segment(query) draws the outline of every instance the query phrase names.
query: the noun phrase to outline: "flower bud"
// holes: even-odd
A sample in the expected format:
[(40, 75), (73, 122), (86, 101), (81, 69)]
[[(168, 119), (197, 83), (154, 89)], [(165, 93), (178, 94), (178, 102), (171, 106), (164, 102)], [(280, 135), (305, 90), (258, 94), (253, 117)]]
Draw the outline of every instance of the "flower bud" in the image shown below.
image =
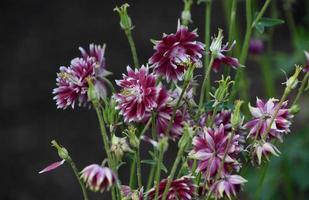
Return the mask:
[(191, 61), (189, 61), (189, 62), (185, 64), (188, 66), (189, 66), (184, 75), (184, 79), (185, 81), (189, 81), (192, 80), (194, 72), (195, 65), (191, 63)]
[(114, 153), (118, 160), (121, 160), (125, 152), (132, 152), (132, 151), (129, 146), (127, 142), (125, 137), (121, 138), (114, 135), (113, 136), (111, 142), (111, 152)]
[(181, 14), (181, 18), (182, 22), (183, 25), (187, 25), (189, 21), (190, 22), (192, 21), (191, 17), (191, 13), (190, 12), (191, 6), (193, 2), (192, 0), (184, 0), (184, 9)]
[(140, 142), (137, 136), (136, 135), (136, 128), (132, 126), (129, 126), (127, 130), (126, 131), (128, 135), (129, 139), (129, 142), (131, 146), (135, 148), (139, 147)]
[(234, 81), (231, 81), (231, 77), (229, 75), (228, 77), (224, 79), (224, 76), (222, 76), (222, 79), (218, 81), (217, 82), (219, 86), (218, 87), (214, 94), (212, 95), (215, 101), (215, 104), (214, 102), (213, 107), (217, 106), (220, 103), (222, 103), (226, 101), (229, 94), (229, 89), (230, 85), (234, 83)]
[(111, 132), (113, 132), (113, 126), (117, 123), (118, 123), (119, 116), (118, 112), (119, 113), (116, 109), (117, 104), (115, 100), (112, 97), (108, 103), (108, 100), (105, 101), (105, 104), (103, 112), (103, 117), (106, 124), (110, 126)]
[(299, 74), (302, 70), (302, 67), (298, 66), (296, 66), (294, 74), (286, 81), (286, 89), (289, 90), (295, 89), (298, 83), (298, 79), (297, 78)]
[(244, 101), (238, 100), (235, 103), (235, 107), (233, 112), (231, 116), (231, 120), (232, 128), (236, 129), (239, 125), (240, 124), (242, 123), (243, 119), (243, 118), (240, 111), (241, 106), (243, 102)]
[(52, 146), (56, 148), (58, 152), (59, 157), (65, 160), (71, 159), (70, 158), (69, 154), (68, 152), (65, 148), (60, 146), (54, 139), (51, 143), (52, 143)]
[(115, 11), (117, 11), (119, 15), (120, 19), (120, 25), (123, 30), (132, 30), (133, 28), (132, 22), (130, 17), (127, 12), (127, 8), (129, 7), (129, 4), (126, 3), (124, 4), (123, 5), (119, 7), (115, 7), (114, 10)]
[(293, 115), (298, 113), (300, 110), (300, 106), (296, 104), (294, 105), (289, 109), (289, 113)]

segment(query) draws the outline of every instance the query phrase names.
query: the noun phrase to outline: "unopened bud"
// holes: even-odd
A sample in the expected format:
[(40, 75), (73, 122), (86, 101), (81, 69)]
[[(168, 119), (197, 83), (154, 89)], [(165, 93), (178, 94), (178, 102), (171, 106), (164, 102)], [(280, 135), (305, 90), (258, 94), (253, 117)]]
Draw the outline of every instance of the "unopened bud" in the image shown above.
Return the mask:
[(295, 89), (298, 83), (298, 76), (302, 70), (302, 67), (298, 66), (296, 66), (294, 74), (286, 81), (286, 89), (290, 90)]
[(231, 77), (229, 76), (225, 78), (222, 75), (222, 79), (218, 81), (218, 87), (214, 94), (212, 95), (215, 101), (213, 107), (217, 106), (220, 103), (222, 103), (226, 101), (229, 94), (229, 89), (230, 85), (234, 83), (234, 81), (231, 81)]
[(133, 28), (132, 21), (130, 17), (127, 12), (127, 8), (129, 7), (129, 4), (126, 3), (124, 4), (123, 5), (119, 7), (115, 7), (114, 10), (115, 11), (117, 11), (119, 15), (120, 19), (120, 25), (123, 30), (132, 30)]
[(191, 14), (190, 12), (191, 6), (193, 2), (192, 0), (184, 0), (184, 9), (181, 14), (181, 18), (182, 22), (183, 25), (187, 25), (188, 23), (192, 21), (191, 18)]
[(132, 126), (129, 126), (127, 130), (126, 130), (128, 134), (129, 140), (130, 145), (135, 148), (139, 147), (140, 142), (137, 136), (136, 135), (136, 128)]
[(52, 143), (52, 146), (56, 148), (58, 152), (59, 157), (62, 159), (66, 160), (70, 159), (69, 153), (68, 152), (65, 148), (60, 146), (54, 139), (51, 143)]
[(239, 100), (238, 99), (235, 103), (235, 107), (233, 112), (231, 116), (231, 122), (232, 126), (234, 129), (238, 127), (240, 123), (241, 124), (243, 120), (243, 118), (240, 111), (241, 106), (243, 103), (243, 101)]

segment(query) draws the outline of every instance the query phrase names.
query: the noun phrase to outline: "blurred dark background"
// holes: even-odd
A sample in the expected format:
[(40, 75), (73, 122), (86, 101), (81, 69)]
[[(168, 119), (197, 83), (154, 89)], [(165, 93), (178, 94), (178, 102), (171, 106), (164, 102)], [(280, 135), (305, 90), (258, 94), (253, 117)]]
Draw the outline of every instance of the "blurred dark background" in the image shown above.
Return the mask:
[[(81, 199), (80, 187), (67, 164), (49, 174), (37, 175), (39, 171), (49, 163), (59, 160), (55, 150), (50, 147), (50, 140), (56, 139), (67, 148), (80, 169), (88, 164), (101, 162), (104, 158), (103, 150), (96, 117), (92, 110), (80, 109), (57, 110), (51, 93), (55, 85), (56, 74), (60, 65), (68, 65), (72, 58), (79, 56), (78, 46), (88, 47), (91, 42), (101, 44), (106, 43), (107, 47), (106, 52), (107, 68), (114, 73), (110, 80), (118, 79), (128, 64), (132, 64), (131, 53), (125, 36), (119, 25), (119, 18), (112, 10), (116, 5), (120, 5), (126, 1), (98, 0), (65, 0), (59, 1), (23, 0), (0, 0), (0, 53), (1, 57), (0, 102), (0, 148), (1, 154), (0, 175), (1, 179), (0, 194), (0, 200), (56, 200)], [(183, 7), (182, 0), (134, 0), (125, 2), (130, 3), (129, 13), (135, 26), (133, 34), (139, 54), (140, 63), (145, 63), (153, 52), (150, 38), (159, 39), (163, 32), (167, 33), (174, 32)], [(274, 40), (275, 48), (289, 55), (294, 49), (291, 44), (291, 38), (286, 23), (277, 28), (278, 31)], [(292, 13), (298, 26), (305, 28), (308, 9), (306, 0), (295, 2)], [(212, 34), (216, 33), (218, 27), (225, 28), (225, 18), (221, 1), (214, 1), (212, 27)], [(192, 8), (193, 28), (199, 27), (199, 34), (203, 37), (204, 7), (195, 3)], [(303, 189), (296, 188), (299, 183), (293, 179), (289, 190), (301, 192), (304, 198), (309, 185), (308, 181), (303, 184)], [(243, 25), (243, 17), (244, 3), (240, 0), (238, 21)], [(302, 128), (306, 119), (305, 110), (301, 117), (296, 118)], [(260, 75), (256, 73), (253, 62), (251, 73), (254, 79), (260, 80)], [(288, 170), (298, 170), (298, 163), (291, 160), (293, 168)], [(263, 87), (259, 87), (253, 93), (263, 95)], [(279, 182), (272, 182), (278, 190), (283, 190)], [(103, 199), (101, 195), (91, 194), (92, 199)], [(128, 168), (123, 168), (121, 174), (128, 174)], [(309, 178), (309, 174), (305, 173), (299, 177), (305, 177)], [(306, 161), (303, 171), (309, 169)], [(305, 150), (304, 159), (309, 156)], [(279, 10), (282, 2), (278, 0)], [(304, 132), (303, 138), (309, 139)], [(300, 57), (303, 63), (304, 58)]]

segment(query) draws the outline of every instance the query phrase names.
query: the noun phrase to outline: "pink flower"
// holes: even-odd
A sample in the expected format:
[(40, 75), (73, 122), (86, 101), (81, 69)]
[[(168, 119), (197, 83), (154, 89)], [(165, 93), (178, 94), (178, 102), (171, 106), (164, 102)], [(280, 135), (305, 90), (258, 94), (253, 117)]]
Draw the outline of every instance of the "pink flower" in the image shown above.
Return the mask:
[(309, 52), (305, 51), (304, 51), (306, 59), (306, 63), (304, 68), (303, 71), (305, 72), (309, 72)]
[(122, 195), (124, 198), (124, 199), (129, 200), (142, 200), (144, 199), (143, 194), (143, 189), (137, 190), (132, 190), (129, 186), (125, 185), (121, 185), (121, 186), (120, 190)]
[(255, 55), (261, 54), (262, 53), (264, 49), (264, 45), (262, 40), (261, 39), (253, 38), (250, 40), (249, 49), (249, 53)]
[(290, 114), (287, 105), (287, 101), (284, 102), (279, 110), (274, 122), (271, 126), (269, 134), (265, 132), (270, 125), (272, 118), (278, 105), (277, 100), (272, 98), (265, 103), (261, 100), (258, 97), (256, 103), (257, 107), (252, 107), (250, 104), (249, 107), (250, 111), (253, 117), (253, 119), (245, 124), (245, 128), (250, 130), (248, 137), (254, 137), (258, 134), (259, 140), (263, 134), (268, 134), (268, 138), (276, 138), (282, 141), (282, 135), (290, 132), (291, 119), (294, 116)]
[[(196, 186), (192, 182), (192, 178), (188, 176), (184, 176), (180, 178), (172, 181), (169, 189), (167, 195), (167, 200), (173, 200), (177, 199), (182, 200), (189, 200), (193, 199)], [(158, 200), (161, 200), (162, 198), (163, 193), (165, 189), (167, 181), (166, 178), (159, 183), (159, 191)], [(155, 193), (157, 185), (155, 185), (151, 190), (147, 192), (148, 198), (151, 200), (155, 199)]]
[(201, 58), (204, 51), (204, 44), (200, 42), (196, 41), (197, 35), (196, 31), (190, 32), (187, 27), (178, 25), (177, 31), (175, 34), (163, 35), (162, 41), (157, 41), (154, 47), (156, 51), (153, 56), (149, 59), (149, 63), (153, 65), (155, 74), (161, 75), (166, 78), (169, 83), (170, 79), (174, 81), (183, 79), (183, 75), (186, 68), (188, 62), (199, 63)]
[(215, 58), (213, 63), (212, 67), (215, 72), (219, 72), (219, 68), (222, 63), (227, 65), (235, 69), (241, 66), (243, 66), (239, 63), (238, 59), (230, 56), (224, 55), (228, 52), (231, 51), (235, 44), (235, 40), (229, 48), (229, 43), (227, 43), (224, 45), (222, 45), (223, 35), (222, 36), (222, 31), (220, 28), (217, 36), (213, 40), (210, 47), (210, 51)]
[[(269, 142), (265, 142), (259, 141), (253, 145), (253, 158), (257, 158), (257, 160), (258, 164), (260, 165), (262, 160), (262, 156), (266, 158), (268, 161), (268, 156), (270, 155), (279, 156), (280, 152), (275, 145), (274, 145)], [(252, 159), (253, 161), (256, 160), (256, 159)]]
[(85, 182), (87, 187), (91, 190), (96, 192), (98, 191), (103, 192), (104, 190), (108, 190), (114, 185), (117, 180), (117, 178), (113, 171), (109, 168), (105, 167), (101, 167), (101, 166), (96, 164), (92, 164), (84, 168), (81, 173), (81, 179)]
[(117, 85), (121, 87), (121, 92), (114, 95), (115, 100), (118, 104), (116, 108), (120, 110), (120, 114), (123, 115), (125, 122), (129, 122), (133, 121), (138, 122), (144, 119), (145, 115), (152, 110), (157, 107), (157, 100), (159, 89), (156, 85), (156, 80), (154, 75), (148, 73), (148, 68), (143, 66), (138, 70), (133, 71), (128, 65), (127, 70), (128, 75), (123, 74), (123, 80), (116, 80)]
[(210, 189), (215, 197), (217, 199), (222, 198), (226, 196), (231, 200), (232, 198), (232, 196), (236, 196), (237, 193), (240, 189), (241, 185), (242, 185), (248, 181), (238, 175), (227, 175), (218, 181), (213, 184)]
[[(88, 84), (88, 80), (91, 80), (93, 82), (96, 94), (100, 98), (104, 98), (106, 95), (106, 89), (103, 77), (108, 75), (110, 73), (105, 70), (104, 53), (104, 47), (99, 46), (91, 44), (90, 47), (90, 51), (89, 56), (81, 47), (80, 49), (82, 53), (83, 58), (76, 58), (72, 60), (69, 67), (64, 66), (60, 67), (60, 73), (57, 74), (57, 88), (53, 89), (54, 98), (56, 102), (58, 108), (66, 109), (68, 106), (74, 108), (76, 103), (80, 106), (89, 106), (90, 104), (87, 93), (89, 87)], [(95, 49), (96, 54), (92, 53), (95, 51), (92, 49)]]
[[(206, 176), (207, 180), (217, 175), (217, 173), (224, 174), (228, 173), (232, 169), (239, 170), (239, 164), (236, 159), (238, 154), (241, 150), (241, 146), (239, 140), (240, 136), (235, 133), (229, 146), (228, 147), (229, 132), (224, 131), (224, 126), (222, 123), (219, 128), (212, 129), (208, 128), (204, 128), (204, 131), (199, 134), (193, 138), (193, 150), (189, 153), (190, 157), (199, 160), (197, 170), (203, 172)], [(222, 171), (219, 171), (225, 154), (227, 151), (226, 157), (223, 163)]]

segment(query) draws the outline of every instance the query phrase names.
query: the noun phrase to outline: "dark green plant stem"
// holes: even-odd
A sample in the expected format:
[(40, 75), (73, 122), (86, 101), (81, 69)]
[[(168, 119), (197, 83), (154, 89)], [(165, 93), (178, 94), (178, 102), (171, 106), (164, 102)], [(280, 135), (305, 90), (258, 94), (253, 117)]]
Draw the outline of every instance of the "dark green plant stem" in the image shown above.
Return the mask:
[[(250, 40), (253, 28), (254, 28), (265, 12), (271, 2), (271, 0), (266, 0), (262, 8), (253, 22), (252, 21), (252, 15), (251, 0), (246, 0), (246, 18), (247, 24), (245, 37), (242, 50), (241, 52), (240, 59), (239, 59), (241, 64), (245, 64), (247, 57), (249, 45)], [(247, 86), (245, 73), (243, 68), (238, 68), (238, 69), (236, 73), (235, 82), (231, 95), (232, 102), (235, 98), (238, 91), (241, 91), (241, 95), (242, 99), (247, 100), (248, 97), (247, 92)]]
[(136, 150), (136, 156), (137, 170), (137, 174), (138, 186), (140, 190), (142, 187), (142, 179), (141, 168), (141, 164), (140, 151), (139, 144)]
[(235, 22), (237, 7), (237, 0), (232, 0), (232, 3), (230, 15), (229, 29), (228, 40), (231, 44), (232, 43), (235, 37)]
[(275, 96), (275, 88), (274, 79), (272, 75), (271, 68), (271, 64), (268, 56), (270, 55), (264, 56), (264, 55), (259, 58), (257, 58), (260, 64), (265, 86), (267, 97), (270, 98)]
[(207, 68), (205, 72), (204, 78), (202, 86), (200, 98), (199, 103), (199, 108), (200, 110), (203, 106), (205, 94), (205, 92), (208, 93), (211, 91), (207, 88), (207, 81), (210, 77), (210, 73), (212, 68), (212, 65), (214, 61), (214, 57), (212, 56), (211, 55), (211, 59)]
[(141, 67), (139, 65), (139, 63), (137, 53), (134, 41), (132, 35), (131, 29), (127, 29), (126, 31), (125, 29), (125, 33), (127, 37), (131, 50), (132, 55), (134, 63), (134, 66), (137, 68)]
[[(150, 173), (147, 184), (146, 191), (147, 191), (152, 187), (154, 175), (156, 170), (154, 169), (156, 169), (156, 165), (152, 165), (151, 168)], [(152, 139), (155, 140), (156, 140), (157, 136), (156, 129), (156, 115), (153, 111), (152, 115), (152, 119), (151, 117), (152, 123)], [(156, 157), (158, 156), (158, 152), (155, 146), (154, 149), (154, 153)]]
[(179, 163), (181, 159), (185, 149), (185, 145), (181, 145), (178, 151), (175, 162), (174, 163), (171, 171), (170, 174), (167, 179), (167, 183), (163, 194), (162, 196), (162, 200), (166, 200), (167, 194), (169, 189), (171, 185), (171, 183), (174, 177)]
[[(109, 140), (105, 126), (105, 123), (103, 118), (103, 114), (101, 110), (101, 108), (98, 102), (94, 102), (93, 104), (96, 111), (100, 126), (101, 133), (104, 147), (105, 149), (106, 155), (107, 153), (108, 163), (109, 167), (117, 174), (117, 170), (112, 156), (110, 151), (110, 147)], [(115, 200), (116, 196), (119, 196), (120, 195), (119, 191), (117, 187), (114, 187), (116, 188), (112, 190), (112, 198), (115, 198), (112, 200)]]
[(136, 169), (135, 171), (136, 167), (136, 154), (134, 154), (134, 157), (131, 164), (130, 175), (130, 180), (129, 184), (130, 188), (135, 188), (135, 180), (136, 174), (135, 176)]
[[(210, 45), (210, 38), (211, 20), (212, 4), (212, 0), (209, 0), (205, 2), (205, 34), (204, 39), (206, 47), (206, 49), (209, 49)], [(208, 78), (206, 81), (206, 94), (202, 94), (205, 95), (206, 95), (206, 100), (209, 100), (210, 96), (209, 92), (207, 92), (208, 91), (210, 91), (211, 83), (210, 85), (211, 81), (210, 73), (208, 73)], [(207, 71), (208, 71), (212, 68), (212, 65), (209, 65), (209, 60), (210, 54), (208, 54), (206, 53), (204, 57), (204, 67), (208, 66), (208, 68), (204, 70)], [(202, 89), (202, 92), (205, 92), (205, 90), (203, 91)], [(210, 69), (208, 69), (209, 67)]]
[(263, 186), (264, 181), (268, 170), (269, 164), (269, 163), (268, 161), (262, 169), (262, 172), (261, 177), (258, 184), (257, 189), (254, 196), (254, 200), (260, 200), (260, 197)]
[(292, 43), (295, 49), (297, 49), (297, 45), (296, 38), (298, 38), (297, 35), (297, 30), (295, 21), (292, 13), (293, 13), (291, 9), (292, 8), (286, 8), (285, 6), (284, 11), (284, 12), (287, 23), (291, 36), (291, 41), (294, 43)]
[(74, 162), (71, 158), (70, 155), (66, 160), (70, 165), (79, 183), (82, 190), (84, 200), (89, 200), (85, 186), (82, 181), (79, 175), (79, 172)]
[(164, 150), (162, 149), (160, 149), (159, 153), (159, 157), (157, 163), (156, 172), (155, 181), (156, 187), (155, 194), (155, 198), (153, 199), (158, 199), (159, 189), (160, 181), (161, 171), (161, 167), (163, 160), (164, 154)]
[(292, 106), (296, 104), (300, 98), (302, 94), (304, 91), (305, 87), (308, 82), (309, 76), (309, 72), (307, 72), (301, 82), (301, 85), (298, 91), (297, 95), (294, 100)]

